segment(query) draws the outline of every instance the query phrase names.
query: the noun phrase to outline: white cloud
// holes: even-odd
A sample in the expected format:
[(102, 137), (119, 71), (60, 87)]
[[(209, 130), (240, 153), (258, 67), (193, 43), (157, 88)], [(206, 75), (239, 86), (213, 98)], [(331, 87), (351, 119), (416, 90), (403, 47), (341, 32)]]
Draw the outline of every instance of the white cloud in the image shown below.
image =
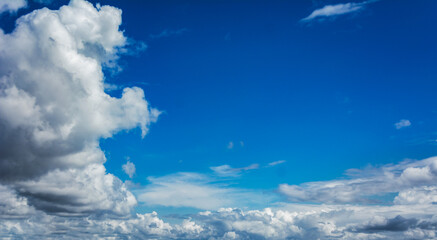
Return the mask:
[(54, 216), (38, 212), (25, 220), (9, 218), (0, 220), (0, 237), (8, 238), (19, 238), (29, 236), (37, 236), (41, 238), (58, 238), (60, 234), (67, 239), (123, 238), (146, 239), (306, 239), (310, 240), (314, 239), (435, 239), (436, 235), (435, 228), (437, 224), (437, 219), (433, 213), (437, 211), (437, 205), (393, 206), (358, 206), (336, 205), (299, 205), (293, 204), (271, 209), (245, 211), (234, 208), (223, 208), (216, 211), (206, 211), (191, 215), (178, 224), (165, 222), (158, 217), (157, 213), (137, 214), (127, 218), (105, 218), (93, 216), (87, 218)]
[(228, 149), (233, 149), (234, 147), (234, 143), (231, 141), (230, 141), (227, 146)]
[(27, 1), (25, 0), (0, 0), (0, 14), (7, 12), (12, 13), (18, 11), (18, 9), (23, 8), (27, 6)]
[(411, 126), (411, 122), (409, 120), (405, 119), (401, 119), (400, 121), (394, 124), (395, 128), (398, 129), (399, 129)]
[(125, 173), (131, 178), (132, 178), (136, 171), (135, 165), (131, 162), (129, 160), (125, 163), (127, 164), (122, 165), (122, 168)]
[(259, 164), (252, 164), (250, 165), (245, 167), (237, 168), (232, 168), (231, 166), (227, 165), (223, 165), (214, 167), (210, 167), (210, 169), (214, 171), (214, 173), (215, 173), (220, 176), (237, 176), (241, 173), (245, 171), (256, 169), (260, 168), (259, 167)]
[(155, 205), (177, 207), (190, 207), (199, 209), (212, 210), (222, 207), (244, 207), (248, 205), (257, 205), (264, 204), (272, 199), (272, 197), (256, 191), (252, 191), (244, 189), (232, 187), (223, 183), (219, 183), (217, 179), (203, 174), (185, 172), (159, 177), (149, 177), (150, 184), (141, 189), (134, 191), (137, 196), (139, 202), (142, 202), (147, 205)]
[(377, 201), (374, 197), (383, 196), (389, 193), (399, 193), (397, 202), (405, 202), (405, 197), (410, 189), (420, 189), (432, 186), (437, 186), (437, 157), (434, 157), (419, 161), (407, 161), (394, 165), (387, 165), (377, 168), (369, 168), (362, 170), (352, 169), (348, 171), (349, 178), (345, 179), (328, 181), (312, 182), (296, 185), (280, 184), (279, 191), (287, 197), (292, 201), (297, 202), (339, 203), (371, 203)]
[(84, 0), (72, 0), (69, 5), (62, 7), (58, 10), (40, 9), (18, 18), (14, 32), (6, 34), (0, 29), (0, 109), (0, 181), (18, 194), (18, 199), (24, 199), (31, 205), (43, 210), (63, 214), (89, 213), (93, 211), (120, 214), (128, 214), (137, 201), (120, 180), (111, 174), (107, 174), (103, 164), (107, 160), (99, 145), (98, 139), (110, 137), (118, 131), (140, 127), (143, 137), (148, 131), (149, 124), (156, 121), (160, 112), (150, 107), (145, 98), (143, 90), (136, 87), (124, 88), (121, 98), (111, 97), (104, 92), (104, 77), (102, 68), (116, 65), (117, 58), (127, 43), (126, 38), (119, 29), (121, 22), (121, 10), (108, 6), (95, 7)]
[(308, 16), (300, 20), (303, 22), (307, 22), (320, 18), (325, 18), (342, 15), (354, 12), (356, 12), (364, 8), (364, 6), (375, 1), (364, 1), (366, 2), (356, 3), (355, 2), (349, 3), (344, 3), (333, 5), (327, 5), (321, 8), (315, 10)]
[(271, 162), (267, 165), (270, 166), (274, 166), (285, 163), (287, 161), (283, 160), (279, 160), (277, 161)]

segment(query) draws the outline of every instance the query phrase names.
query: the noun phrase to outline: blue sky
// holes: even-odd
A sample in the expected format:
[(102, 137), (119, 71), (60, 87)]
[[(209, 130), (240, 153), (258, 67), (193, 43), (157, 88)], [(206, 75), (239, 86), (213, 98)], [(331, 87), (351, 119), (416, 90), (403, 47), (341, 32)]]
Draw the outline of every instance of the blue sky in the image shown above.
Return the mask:
[[(434, 209), (436, 200), (437, 157), (437, 27), (437, 2), (432, 0), (410, 1), (267, 1), (119, 1), (113, 0), (91, 1), (92, 6), (82, 0), (73, 0), (70, 6), (79, 16), (69, 22), (67, 12), (59, 12), (60, 22), (66, 26), (52, 36), (61, 36), (67, 30), (77, 44), (72, 47), (79, 55), (98, 61), (95, 75), (87, 75), (89, 69), (83, 65), (75, 72), (62, 65), (63, 76), (49, 62), (51, 51), (43, 38), (31, 48), (13, 32), (19, 17), (23, 26), (37, 24), (37, 16), (48, 13), (41, 11), (26, 19), (20, 17), (44, 7), (55, 11), (70, 1), (18, 1), (26, 4), (17, 9), (0, 1), (0, 27), (5, 32), (0, 35), (0, 65), (0, 78), (7, 79), (0, 82), (0, 113), (11, 117), (0, 117), (0, 123), (6, 126), (0, 136), (0, 144), (29, 149), (34, 160), (18, 160), (17, 177), (0, 178), (0, 190), (14, 196), (29, 196), (29, 207), (43, 212), (49, 221), (56, 221), (51, 214), (63, 216), (67, 213), (107, 213), (112, 209), (74, 210), (61, 204), (47, 208), (45, 194), (53, 194), (44, 180), (59, 176), (81, 176), (65, 181), (83, 181), (82, 168), (88, 169), (83, 173), (122, 181), (114, 191), (129, 205), (127, 212), (146, 215), (155, 210), (166, 221), (179, 223), (183, 215), (208, 224), (205, 215), (224, 220), (222, 207), (230, 207), (247, 211), (271, 207), (283, 211), (328, 211), (320, 207), (332, 204), (332, 209), (343, 209), (353, 206), (354, 220), (359, 223), (369, 221), (368, 226), (355, 225), (342, 228), (346, 240), (352, 233), (370, 231), (381, 222), (372, 223), (365, 212), (380, 211), (387, 224), (412, 219), (425, 222), (421, 199), (413, 203), (409, 195), (422, 196)], [(36, 134), (37, 143), (24, 143), (15, 138), (7, 144), (9, 136), (23, 134), (16, 125), (24, 124), (32, 135), (49, 125), (53, 127), (55, 139), (50, 144)], [(49, 86), (42, 91), (53, 96), (52, 86), (72, 86), (66, 99), (73, 101), (54, 115), (48, 102), (57, 104), (59, 95), (48, 101), (39, 90), (38, 85)], [(82, 99), (74, 85), (81, 78), (86, 90), (88, 82), (105, 82), (99, 100)], [(43, 72), (25, 79), (26, 66), (45, 61), (40, 67), (51, 74), (45, 81)], [(255, 238), (251, 231), (233, 229), (213, 236)], [(122, 9), (121, 22), (118, 30), (117, 14), (111, 11), (107, 18), (97, 14), (114, 9), (101, 7), (97, 3)], [(0, 163), (9, 167), (13, 154), (0, 148)], [(42, 161), (35, 165), (42, 170), (33, 175), (24, 171), (32, 161)], [(43, 123), (37, 126), (20, 123), (29, 116)], [(91, 113), (86, 104), (103, 108), (101, 115)], [(188, 235), (184, 232), (172, 238), (201, 238), (206, 235)], [(46, 36), (43, 28), (31, 28), (35, 36)], [(15, 106), (17, 98), (32, 104)], [(344, 216), (332, 218), (341, 226)], [(40, 117), (39, 109), (48, 109), (45, 117)], [(23, 113), (10, 112), (17, 106), (22, 108)], [(268, 239), (283, 239), (279, 236), (262, 235)], [(403, 208), (409, 204), (416, 206), (409, 212)], [(82, 205), (82, 194), (73, 197)], [(63, 118), (80, 119), (71, 124)], [(85, 160), (74, 160), (77, 152)], [(44, 53), (39, 55), (27, 49), (35, 49)], [(401, 218), (391, 214), (399, 209)], [(50, 36), (50, 41), (59, 42), (58, 38)], [(15, 43), (7, 50), (5, 43)], [(88, 19), (94, 10), (97, 17)], [(307, 235), (298, 235), (304, 239), (312, 239)], [(207, 210), (213, 213), (195, 215)], [(334, 235), (319, 235), (328, 239)], [(14, 86), (19, 93), (12, 95)], [(366, 211), (369, 204), (376, 207)], [(99, 27), (87, 29), (90, 24)]]
[[(136, 181), (143, 182), (146, 176), (158, 176), (182, 171), (209, 172), (209, 167), (226, 164), (236, 167), (243, 167), (255, 163), (266, 165), (270, 162), (282, 160), (287, 161), (280, 168), (262, 169), (248, 173), (237, 184), (249, 188), (274, 189), (280, 183), (298, 183), (338, 178), (347, 169), (398, 162), (406, 158), (420, 159), (436, 155), (436, 118), (434, 94), (437, 89), (436, 46), (437, 37), (435, 27), (434, 1), (423, 1), (413, 4), (409, 1), (381, 1), (370, 4), (360, 11), (309, 23), (298, 22), (317, 8), (328, 3), (278, 1), (269, 5), (263, 1), (231, 3), (216, 1), (206, 3), (192, 2), (131, 3), (127, 2), (112, 3), (123, 10), (123, 27), (129, 37), (147, 43), (147, 50), (137, 56), (123, 59), (124, 71), (109, 80), (117, 84), (141, 85), (152, 105), (164, 112), (145, 139), (141, 140), (136, 132), (122, 133), (101, 142), (103, 149), (109, 153), (107, 167), (112, 172), (118, 172), (125, 156), (129, 156), (137, 167)], [(409, 119), (412, 126), (397, 130), (393, 125), (402, 119)], [(233, 149), (226, 148), (231, 140), (235, 144)], [(151, 37), (169, 31), (168, 36)]]

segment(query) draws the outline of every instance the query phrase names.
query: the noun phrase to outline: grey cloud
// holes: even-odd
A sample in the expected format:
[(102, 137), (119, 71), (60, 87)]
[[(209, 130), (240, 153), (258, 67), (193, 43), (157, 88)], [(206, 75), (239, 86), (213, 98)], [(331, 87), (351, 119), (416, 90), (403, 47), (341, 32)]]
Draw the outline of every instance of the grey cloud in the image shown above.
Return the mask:
[(437, 210), (435, 206), (428, 208), (421, 208), (417, 206), (409, 208), (394, 206), (389, 207), (377, 206), (303, 205), (293, 205), (298, 211), (290, 210), (286, 205), (282, 208), (245, 211), (233, 208), (225, 208), (214, 211), (200, 212), (178, 223), (171, 224), (160, 219), (156, 213), (138, 214), (125, 218), (121, 218), (90, 216), (86, 218), (74, 217), (53, 216), (38, 212), (27, 219), (1, 219), (0, 224), (0, 237), (8, 237), (17, 238), (29, 236), (37, 237), (41, 239), (61, 237), (67, 239), (96, 239), (103, 238), (130, 239), (310, 239), (434, 239), (436, 235), (436, 229), (437, 219), (428, 213)]
[(394, 218), (389, 219), (385, 219), (375, 222), (371, 222), (363, 226), (358, 227), (355, 229), (353, 229), (353, 231), (360, 232), (371, 232), (392, 231), (396, 232), (401, 231), (405, 231), (409, 229), (410, 228), (417, 226), (418, 220), (413, 218), (409, 219), (407, 219), (399, 215)]

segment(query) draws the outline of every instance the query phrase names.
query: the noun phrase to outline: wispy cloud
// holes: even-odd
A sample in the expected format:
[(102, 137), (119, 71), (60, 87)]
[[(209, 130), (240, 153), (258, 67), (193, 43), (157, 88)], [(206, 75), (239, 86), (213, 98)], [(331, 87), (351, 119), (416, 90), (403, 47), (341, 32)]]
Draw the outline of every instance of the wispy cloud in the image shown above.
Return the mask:
[[(377, 198), (386, 196), (388, 194), (398, 194), (393, 201), (396, 203), (404, 203), (408, 202), (412, 204), (422, 200), (419, 196), (424, 194), (415, 194), (413, 193), (424, 192), (432, 193), (437, 186), (437, 157), (434, 157), (419, 161), (407, 161), (394, 165), (387, 165), (376, 168), (367, 168), (363, 170), (351, 169), (347, 171), (348, 179), (314, 182), (305, 183), (301, 185), (293, 185), (283, 184), (279, 186), (279, 191), (286, 196), (293, 202), (341, 203), (373, 203), (378, 202)], [(415, 195), (419, 197), (412, 197)]]
[(268, 163), (268, 166), (274, 166), (285, 163), (287, 161), (283, 160), (278, 160), (280, 161), (276, 161)]
[(168, 37), (176, 35), (180, 35), (188, 31), (188, 29), (186, 28), (181, 28), (176, 30), (166, 29), (161, 32), (157, 34), (150, 34), (149, 37), (153, 39), (157, 39), (161, 38)]
[(376, 1), (364, 1), (366, 2), (357, 3), (353, 2), (349, 3), (344, 3), (332, 5), (327, 5), (321, 8), (315, 10), (308, 16), (300, 20), (302, 22), (307, 22), (320, 18), (327, 18), (342, 15), (351, 13), (356, 12), (363, 9), (366, 5)]
[(183, 172), (159, 177), (149, 177), (150, 184), (141, 189), (135, 190), (139, 201), (149, 205), (155, 205), (177, 207), (190, 207), (200, 209), (207, 209), (211, 210), (223, 207), (239, 206), (242, 207), (255, 204), (258, 202), (262, 202), (269, 198), (269, 196), (266, 197), (259, 193), (239, 188), (233, 188), (223, 183), (219, 183), (214, 177), (198, 173)]
[(395, 128), (399, 130), (399, 129), (411, 126), (411, 124), (410, 120), (404, 119), (402, 119), (398, 122), (397, 122), (394, 124)]
[[(230, 141), (227, 146), (228, 149), (234, 149), (232, 148), (236, 147), (236, 143), (235, 143), (232, 141)], [(240, 147), (244, 147), (245, 145), (244, 141), (239, 141), (237, 146), (239, 145)]]
[(259, 168), (259, 164), (255, 164), (257, 163), (244, 167), (238, 168), (233, 168), (229, 165), (224, 165), (212, 167), (209, 168), (214, 171), (217, 175), (222, 176), (237, 176), (242, 173), (242, 172)]
[(227, 146), (228, 149), (233, 149), (234, 148), (234, 144), (233, 141), (230, 141)]

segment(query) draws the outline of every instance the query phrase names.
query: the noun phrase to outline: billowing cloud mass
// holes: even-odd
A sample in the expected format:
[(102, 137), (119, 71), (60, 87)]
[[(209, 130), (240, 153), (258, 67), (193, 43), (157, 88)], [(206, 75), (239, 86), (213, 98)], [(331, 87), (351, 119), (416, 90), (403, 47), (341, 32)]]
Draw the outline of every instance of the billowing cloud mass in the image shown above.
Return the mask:
[(171, 224), (164, 221), (155, 213), (137, 214), (131, 218), (123, 219), (113, 219), (99, 217), (75, 218), (49, 215), (38, 212), (34, 214), (26, 221), (12, 218), (6, 219), (0, 222), (0, 237), (28, 237), (44, 239), (50, 237), (62, 237), (68, 239), (92, 239), (103, 238), (126, 239), (304, 239), (308, 240), (319, 239), (436, 239), (436, 233), (437, 219), (433, 213), (437, 211), (436, 205), (395, 206), (296, 205), (286, 205), (278, 209), (269, 209), (245, 211), (233, 208), (223, 208), (213, 212), (207, 211), (194, 214), (177, 224)]
[(18, 11), (18, 9), (28, 6), (26, 0), (1, 0), (0, 3), (0, 14), (7, 12), (12, 13)]
[(353, 2), (349, 3), (343, 3), (332, 5), (327, 5), (319, 9), (314, 10), (310, 15), (300, 20), (303, 22), (308, 22), (317, 19), (325, 18), (342, 15), (354, 12), (356, 12), (364, 8), (365, 5), (375, 1), (364, 1), (366, 2), (357, 3)]
[(63, 6), (59, 10), (39, 9), (19, 18), (15, 30), (7, 35), (0, 29), (0, 182), (18, 194), (17, 198), (27, 202), (34, 207), (52, 212), (75, 213), (110, 211), (119, 214), (126, 214), (137, 201), (119, 179), (107, 173), (103, 165), (106, 159), (98, 143), (99, 138), (106, 138), (121, 130), (140, 127), (143, 137), (147, 133), (149, 124), (157, 119), (160, 111), (150, 108), (142, 89), (134, 87), (124, 89), (121, 98), (114, 98), (104, 92), (104, 76), (101, 68), (114, 64), (120, 51), (126, 44), (126, 38), (119, 29), (121, 22), (121, 10), (108, 6), (102, 6), (97, 9), (91, 4), (82, 0), (72, 0), (68, 6)]

